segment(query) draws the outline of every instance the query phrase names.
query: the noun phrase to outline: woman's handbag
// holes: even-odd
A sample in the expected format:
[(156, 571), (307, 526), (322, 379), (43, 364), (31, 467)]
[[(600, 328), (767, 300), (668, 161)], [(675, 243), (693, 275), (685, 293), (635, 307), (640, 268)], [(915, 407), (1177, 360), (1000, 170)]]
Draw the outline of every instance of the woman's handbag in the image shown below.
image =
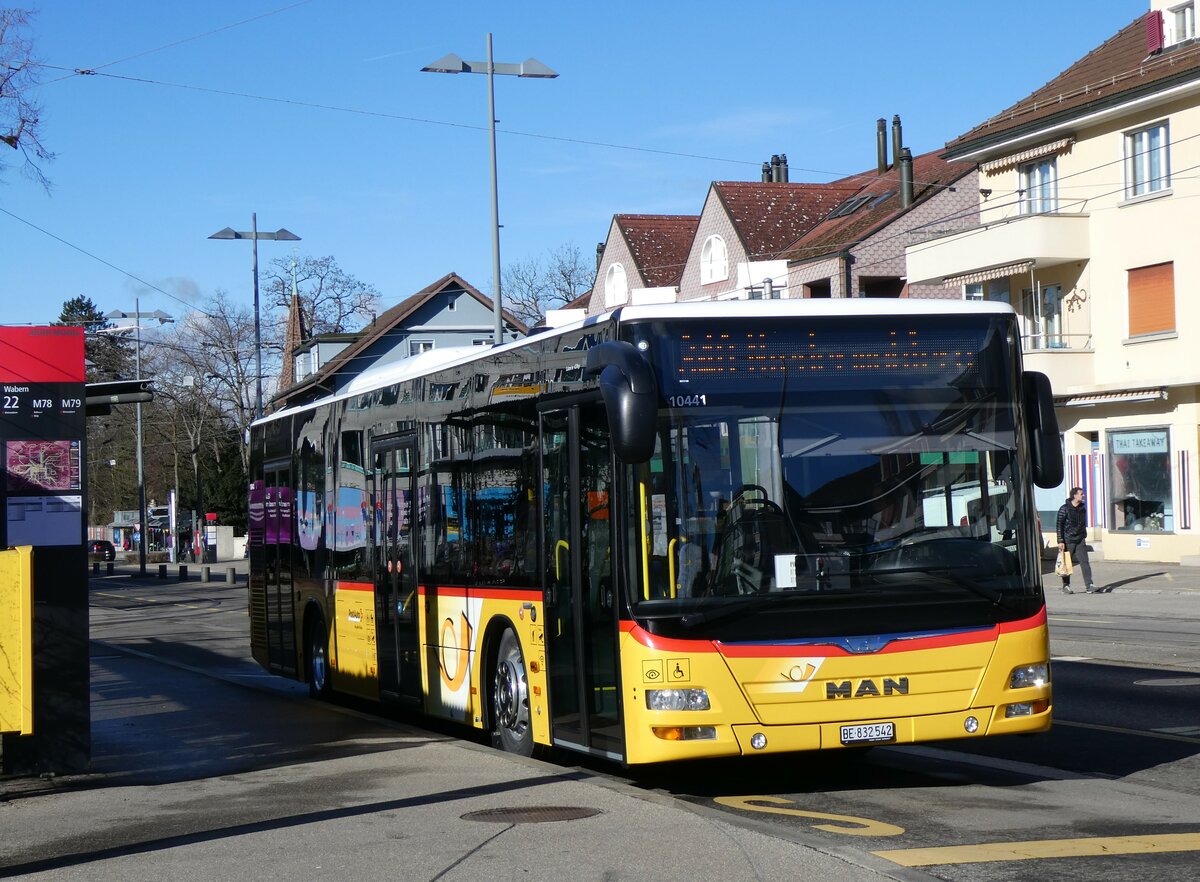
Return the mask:
[(1055, 573), (1060, 576), (1070, 576), (1073, 570), (1070, 552), (1065, 550), (1061, 550), (1058, 555), (1055, 566)]

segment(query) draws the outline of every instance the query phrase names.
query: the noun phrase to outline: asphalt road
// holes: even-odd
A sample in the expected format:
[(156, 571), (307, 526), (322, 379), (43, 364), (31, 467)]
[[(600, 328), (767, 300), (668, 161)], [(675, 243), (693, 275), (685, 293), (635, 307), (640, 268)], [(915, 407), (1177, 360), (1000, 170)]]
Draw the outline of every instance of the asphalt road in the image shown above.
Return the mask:
[[(631, 775), (610, 766), (580, 766), (572, 755), (556, 756), (557, 768), (678, 799), (768, 836), (798, 842), (871, 870), (861, 878), (1194, 880), (1200, 857), (1200, 592), (1161, 585), (1161, 573), (1096, 596), (1050, 594), (1056, 724), (1051, 732), (1037, 736), (674, 766)], [(214, 790), (211, 800), (192, 800), (167, 827), (185, 834), (196, 810), (221, 811), (233, 829), (251, 829), (277, 814), (281, 798), (301, 813), (327, 811), (369, 791), (389, 751), (469, 733), (452, 729), (413, 729), (363, 708), (332, 708), (302, 699), (304, 686), (267, 675), (247, 659), (245, 587), (222, 585), (159, 586), (115, 578), (92, 580), (95, 743), (98, 770), (131, 787), (180, 782)], [(121, 808), (111, 842), (144, 842), (164, 819), (136, 818)], [(232, 792), (215, 784), (244, 774), (267, 776), (273, 786)], [(53, 860), (30, 853), (26, 867), (52, 871)]]

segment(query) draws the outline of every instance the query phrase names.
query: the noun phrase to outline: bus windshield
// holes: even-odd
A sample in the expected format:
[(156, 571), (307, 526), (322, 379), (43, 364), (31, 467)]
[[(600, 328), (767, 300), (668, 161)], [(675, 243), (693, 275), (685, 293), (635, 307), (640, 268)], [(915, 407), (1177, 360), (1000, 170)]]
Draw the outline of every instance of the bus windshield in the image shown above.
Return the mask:
[(723, 322), (720, 328), (642, 334), (668, 406), (659, 409), (657, 450), (649, 463), (630, 468), (635, 548), (640, 545), (631, 601), (636, 616), (715, 620), (727, 606), (730, 614), (839, 600), (876, 606), (966, 604), (1000, 609), (1041, 594), (1028, 477), (1021, 473), (1013, 332), (1005, 316), (909, 317), (901, 328), (894, 319), (806, 319), (803, 328), (764, 329)]

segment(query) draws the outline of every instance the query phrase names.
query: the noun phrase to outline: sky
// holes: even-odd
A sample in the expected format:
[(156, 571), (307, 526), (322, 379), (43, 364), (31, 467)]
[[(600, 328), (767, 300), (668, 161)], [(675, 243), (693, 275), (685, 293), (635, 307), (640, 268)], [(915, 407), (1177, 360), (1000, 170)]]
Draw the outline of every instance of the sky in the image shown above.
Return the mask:
[(225, 227), (248, 231), (255, 212), (259, 231), (291, 230), (301, 242), (259, 242), (260, 270), (276, 258), (333, 256), (344, 271), (380, 290), (383, 310), (453, 270), (489, 296), (493, 288), (486, 77), (421, 73), (420, 68), (452, 52), (469, 61), (483, 61), (490, 30), (497, 63), (535, 58), (560, 73), (553, 79), (495, 79), (502, 263), (531, 259), (573, 243), (590, 263), (615, 213), (698, 214), (712, 180), (759, 180), (761, 162), (785, 152), (792, 181), (822, 182), (875, 167), (875, 119), (899, 114), (913, 155), (933, 150), (1036, 89), (1147, 10), (1148, 0), (825, 2), (625, 2), (406, 2), (402, 0), (211, 0), (183, 3), (142, 0), (0, 0), (36, 11), (31, 33), (45, 71), (36, 95), (43, 107), (43, 142), (57, 157), (44, 168), (52, 189), (25, 178), (7, 148), (0, 158), (0, 323), (41, 324), (56, 320), (64, 301), (83, 294), (104, 310), (162, 310), (178, 318), (222, 290), (237, 303), (252, 303), (251, 244), (207, 239)]

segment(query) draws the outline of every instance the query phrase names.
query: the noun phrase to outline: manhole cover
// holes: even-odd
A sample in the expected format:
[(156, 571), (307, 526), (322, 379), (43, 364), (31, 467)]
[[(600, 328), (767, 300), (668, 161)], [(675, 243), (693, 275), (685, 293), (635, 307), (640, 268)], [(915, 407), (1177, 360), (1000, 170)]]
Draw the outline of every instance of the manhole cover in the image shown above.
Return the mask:
[(467, 813), (460, 817), (465, 820), (501, 823), (538, 823), (576, 820), (599, 815), (601, 810), (585, 807), (555, 806), (536, 806), (532, 807), (507, 807), (481, 810)]

